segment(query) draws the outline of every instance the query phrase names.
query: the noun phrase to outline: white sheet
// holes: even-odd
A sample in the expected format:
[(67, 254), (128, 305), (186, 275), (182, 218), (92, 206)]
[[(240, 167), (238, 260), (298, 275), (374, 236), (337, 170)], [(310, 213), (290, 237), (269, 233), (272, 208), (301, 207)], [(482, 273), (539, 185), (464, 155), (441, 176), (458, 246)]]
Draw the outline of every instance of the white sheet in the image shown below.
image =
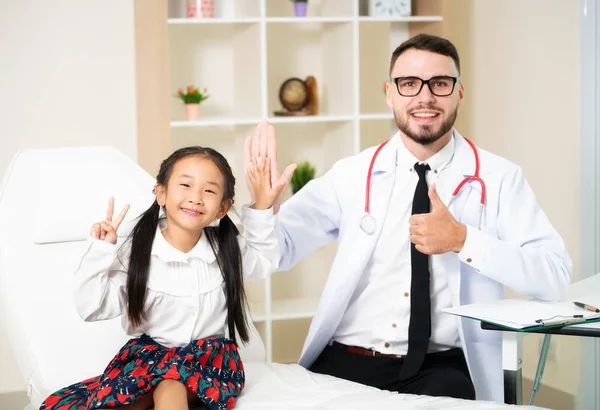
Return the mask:
[(354, 410), (374, 409), (431, 410), (445, 409), (506, 410), (511, 408), (526, 409), (543, 409), (535, 406), (513, 406), (500, 403), (462, 400), (444, 397), (436, 397), (401, 394), (385, 391), (328, 376), (313, 373), (296, 364), (285, 364), (245, 363), (247, 378), (246, 386), (239, 399), (236, 410), (293, 410), (308, 409), (331, 410), (335, 409)]
[[(534, 406), (517, 406), (490, 402), (461, 400), (445, 397), (436, 397), (401, 394), (385, 391), (328, 376), (313, 373), (296, 364), (286, 364), (251, 362), (245, 364), (247, 378), (245, 387), (234, 410), (339, 410), (391, 409), (414, 410), (436, 410), (440, 409), (459, 410), (507, 410), (511, 409), (528, 410), (550, 410), (545, 408)], [(30, 405), (23, 410), (36, 410), (39, 406)]]

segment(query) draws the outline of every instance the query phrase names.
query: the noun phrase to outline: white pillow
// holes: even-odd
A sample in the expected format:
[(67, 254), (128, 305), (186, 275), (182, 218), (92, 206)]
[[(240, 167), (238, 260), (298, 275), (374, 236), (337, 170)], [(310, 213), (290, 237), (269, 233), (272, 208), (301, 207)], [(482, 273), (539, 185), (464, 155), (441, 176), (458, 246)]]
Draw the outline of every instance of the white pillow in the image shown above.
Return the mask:
[(101, 147), (91, 148), (68, 148), (48, 151), (53, 155), (42, 155), (37, 164), (37, 190), (34, 217), (33, 241), (38, 244), (84, 240), (88, 238), (92, 224), (105, 219), (110, 196), (115, 198), (114, 218), (118, 215), (124, 205), (129, 202), (131, 207), (118, 232), (121, 237), (127, 235), (138, 216), (150, 206), (155, 198), (153, 193), (154, 179), (127, 157), (116, 149)]

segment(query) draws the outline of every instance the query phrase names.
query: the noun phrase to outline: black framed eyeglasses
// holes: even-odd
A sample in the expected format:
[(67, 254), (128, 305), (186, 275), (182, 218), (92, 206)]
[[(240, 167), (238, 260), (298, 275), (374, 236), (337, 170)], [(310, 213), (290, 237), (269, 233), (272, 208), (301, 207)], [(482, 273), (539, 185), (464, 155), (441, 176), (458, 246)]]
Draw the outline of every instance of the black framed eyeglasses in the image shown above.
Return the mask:
[(418, 95), (421, 91), (424, 85), (427, 84), (431, 93), (436, 96), (442, 97), (451, 95), (453, 93), (455, 86), (459, 79), (458, 77), (444, 76), (439, 76), (433, 77), (427, 80), (424, 80), (418, 77), (410, 76), (400, 77), (392, 78), (397, 87), (399, 94), (406, 97), (413, 97)]

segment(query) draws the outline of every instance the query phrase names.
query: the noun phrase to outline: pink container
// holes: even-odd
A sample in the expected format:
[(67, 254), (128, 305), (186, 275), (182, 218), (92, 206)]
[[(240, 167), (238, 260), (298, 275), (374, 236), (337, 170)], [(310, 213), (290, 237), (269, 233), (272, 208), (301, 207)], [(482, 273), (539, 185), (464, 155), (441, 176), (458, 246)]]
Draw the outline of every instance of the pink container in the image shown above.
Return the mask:
[(214, 18), (214, 0), (187, 0), (187, 18)]
[(200, 104), (185, 104), (185, 106), (186, 116), (187, 120), (192, 121), (198, 120), (199, 116), (199, 108)]

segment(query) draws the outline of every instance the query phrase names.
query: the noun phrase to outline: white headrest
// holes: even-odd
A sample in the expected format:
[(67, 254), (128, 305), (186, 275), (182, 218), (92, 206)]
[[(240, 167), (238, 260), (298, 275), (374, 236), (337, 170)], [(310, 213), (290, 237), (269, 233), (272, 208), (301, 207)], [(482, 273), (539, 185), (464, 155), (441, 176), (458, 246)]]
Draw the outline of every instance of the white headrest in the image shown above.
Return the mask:
[[(27, 150), (18, 154), (11, 176), (13, 183), (22, 184), (25, 189), (23, 201), (32, 201), (35, 206), (33, 214), (34, 222), (32, 234), (35, 243), (47, 243), (82, 240), (88, 237), (91, 224), (104, 218), (109, 197), (115, 197), (115, 216), (125, 203), (131, 203), (131, 208), (127, 215), (124, 228), (150, 205), (154, 199), (152, 192), (154, 179), (118, 150), (107, 147), (94, 147), (92, 148), (67, 148), (47, 150)], [(32, 180), (38, 180), (38, 185), (35, 193), (28, 189)], [(128, 229), (122, 229), (121, 234)]]
[(71, 292), (71, 276), (76, 269), (84, 250), (85, 242), (78, 241), (87, 237), (92, 223), (105, 217), (108, 196), (116, 197), (116, 212), (125, 201), (132, 203), (127, 220), (131, 221), (155, 199), (152, 193), (154, 179), (118, 150), (106, 147), (24, 150), (17, 153), (0, 186), (0, 312), (15, 356), (33, 403), (38, 406), (49, 393), (70, 383), (100, 374), (119, 348), (127, 339), (118, 319), (99, 323), (84, 323), (74, 309)]

